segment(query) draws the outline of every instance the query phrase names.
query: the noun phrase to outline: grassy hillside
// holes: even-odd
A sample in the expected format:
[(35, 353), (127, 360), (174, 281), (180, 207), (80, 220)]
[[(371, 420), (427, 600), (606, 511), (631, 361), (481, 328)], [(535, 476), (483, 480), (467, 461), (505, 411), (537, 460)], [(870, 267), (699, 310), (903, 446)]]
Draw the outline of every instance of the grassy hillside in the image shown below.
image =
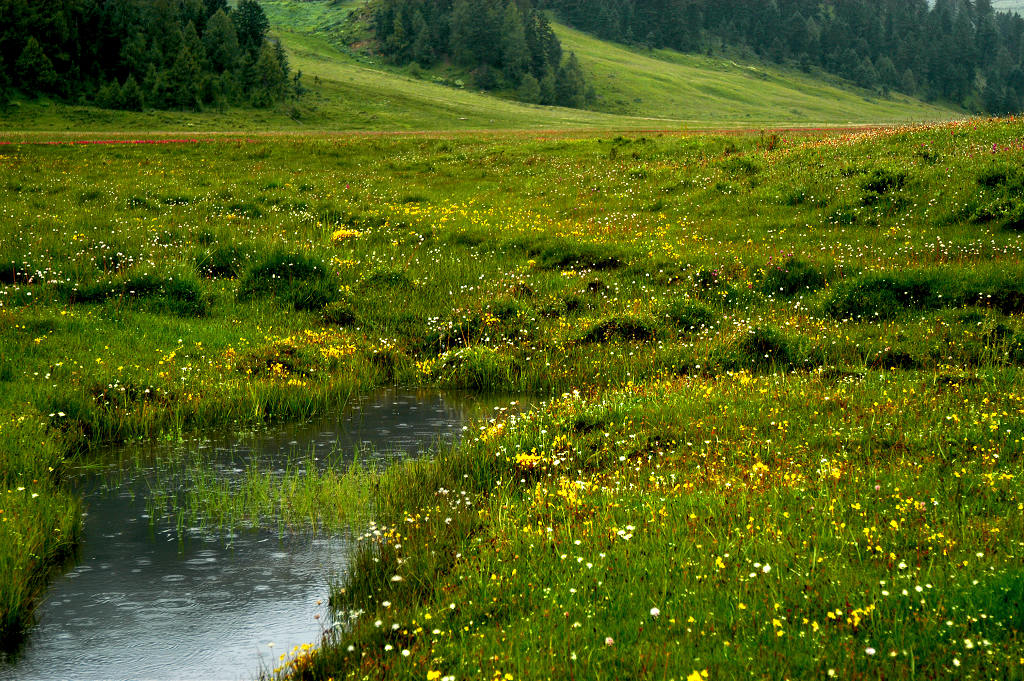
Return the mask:
[(778, 124), (788, 122), (808, 124), (938, 120), (951, 116), (950, 110), (897, 94), (885, 98), (857, 89), (844, 89), (802, 72), (770, 66), (739, 63), (728, 58), (683, 54), (669, 50), (632, 50), (556, 24), (556, 30), (565, 50), (577, 53), (589, 81), (597, 88), (600, 109), (621, 114), (652, 115), (684, 120), (684, 125)]
[(728, 60), (661, 51), (646, 53), (601, 41), (564, 27), (556, 28), (566, 50), (575, 51), (599, 95), (598, 112), (533, 106), (431, 82), (430, 72), (414, 77), (411, 70), (388, 68), (344, 47), (339, 37), (344, 18), (358, 2), (332, 4), (325, 0), (264, 0), (274, 33), (287, 45), (292, 66), (303, 72), (306, 84), (314, 90), (302, 102), (267, 110), (212, 110), (199, 113), (156, 111), (137, 114), (55, 103), (19, 101), (0, 114), (0, 129), (10, 131), (200, 131), (433, 130), (578, 128), (611, 129), (842, 124), (940, 120), (956, 116), (956, 112), (898, 96), (886, 100), (839, 88), (795, 71), (740, 64)]

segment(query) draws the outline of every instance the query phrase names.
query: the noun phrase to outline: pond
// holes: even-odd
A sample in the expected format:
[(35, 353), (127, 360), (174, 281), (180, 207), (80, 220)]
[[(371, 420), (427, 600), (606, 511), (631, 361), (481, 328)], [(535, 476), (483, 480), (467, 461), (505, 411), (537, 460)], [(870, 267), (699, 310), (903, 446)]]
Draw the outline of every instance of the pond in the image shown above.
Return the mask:
[(354, 544), (347, 535), (255, 529), (214, 530), (180, 525), (172, 518), (152, 519), (148, 496), (161, 460), (191, 449), (223, 476), (241, 475), (254, 460), (272, 468), (283, 467), (297, 455), (326, 461), (331, 453), (360, 451), (361, 461), (384, 461), (388, 455), (412, 455), (459, 436), (467, 420), (492, 412), (497, 401), (486, 403), (452, 393), (383, 391), (354, 401), (339, 416), (285, 425), (242, 436), (212, 436), (192, 443), (123, 449), (113, 454), (120, 464), (81, 473), (76, 482), (86, 504), (84, 541), (75, 566), (53, 583), (39, 611), (39, 623), (15, 658), (0, 663), (2, 681), (120, 679), (248, 679), (275, 665), (280, 655), (303, 643), (316, 643), (323, 629), (334, 625), (327, 603), (330, 582), (344, 576)]

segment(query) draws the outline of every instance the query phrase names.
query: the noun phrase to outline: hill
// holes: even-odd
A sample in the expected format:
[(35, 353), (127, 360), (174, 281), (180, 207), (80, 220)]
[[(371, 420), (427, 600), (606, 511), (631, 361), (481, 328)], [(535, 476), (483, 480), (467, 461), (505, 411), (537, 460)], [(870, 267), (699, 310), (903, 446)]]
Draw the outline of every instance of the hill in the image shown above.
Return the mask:
[(639, 51), (603, 41), (557, 24), (555, 30), (567, 51), (575, 52), (597, 95), (596, 111), (530, 105), (432, 82), (444, 72), (393, 68), (347, 47), (341, 34), (342, 21), (358, 2), (334, 3), (324, 0), (264, 0), (263, 5), (271, 24), (271, 35), (282, 40), (293, 72), (301, 71), (309, 92), (301, 101), (263, 110), (213, 108), (197, 113), (168, 111), (124, 112), (45, 101), (17, 101), (0, 116), (0, 127), (9, 131), (216, 131), (407, 130), (528, 129), (662, 129), (783, 125), (815, 126), (938, 120), (955, 117), (959, 112), (897, 95), (887, 99), (859, 90), (839, 86), (792, 69), (728, 59), (683, 54), (669, 50)]

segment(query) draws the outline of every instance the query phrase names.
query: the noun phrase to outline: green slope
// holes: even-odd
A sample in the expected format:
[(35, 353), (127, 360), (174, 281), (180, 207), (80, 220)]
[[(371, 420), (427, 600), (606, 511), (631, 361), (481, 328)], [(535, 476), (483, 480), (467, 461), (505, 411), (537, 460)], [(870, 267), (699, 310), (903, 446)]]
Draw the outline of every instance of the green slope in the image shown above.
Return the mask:
[(390, 68), (344, 46), (342, 21), (362, 0), (334, 3), (329, 0), (263, 0), (273, 31), (287, 46), (291, 63), (313, 90), (302, 103), (269, 110), (128, 113), (43, 102), (17, 102), (0, 115), (0, 131), (46, 131), (328, 131), (514, 129), (662, 129), (783, 125), (805, 126), (940, 120), (955, 117), (958, 112), (899, 96), (886, 99), (836, 87), (800, 72), (668, 51), (642, 52), (602, 41), (562, 26), (555, 26), (566, 50), (575, 52), (598, 94), (597, 112), (528, 105), (433, 82), (429, 73), (414, 77), (409, 70)]
[(950, 110), (897, 94), (886, 98), (861, 90), (845, 89), (799, 71), (768, 66), (738, 63), (728, 58), (683, 54), (669, 50), (641, 51), (606, 42), (563, 26), (554, 25), (565, 50), (575, 52), (599, 95), (598, 108), (615, 113), (651, 115), (679, 119), (696, 126), (730, 124), (837, 124), (933, 120), (949, 118), (953, 114)]

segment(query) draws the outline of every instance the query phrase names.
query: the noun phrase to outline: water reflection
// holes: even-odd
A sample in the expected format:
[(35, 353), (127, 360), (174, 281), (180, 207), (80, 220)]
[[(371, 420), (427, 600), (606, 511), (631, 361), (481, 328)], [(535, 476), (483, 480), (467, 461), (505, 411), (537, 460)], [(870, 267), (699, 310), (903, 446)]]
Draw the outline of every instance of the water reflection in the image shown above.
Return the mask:
[[(327, 604), (329, 578), (343, 575), (352, 549), (348, 536), (281, 535), (269, 530), (237, 530), (225, 535), (190, 527), (179, 533), (172, 520), (152, 522), (147, 513), (147, 492), (153, 474), (142, 466), (139, 473), (118, 478), (100, 470), (81, 475), (79, 484), (88, 508), (82, 552), (78, 564), (54, 584), (39, 613), (39, 624), (18, 659), (0, 667), (1, 680), (64, 679), (248, 679), (296, 645), (317, 640), (323, 627), (331, 625)], [(283, 426), (243, 436), (212, 436), (186, 447), (204, 454), (222, 475), (238, 475), (255, 456), (265, 466), (282, 468), (298, 453), (328, 461), (330, 452), (362, 450), (361, 459), (383, 461), (387, 453), (416, 453), (439, 441), (456, 439), (468, 417), (485, 414), (491, 406), (450, 395), (385, 391), (359, 400), (337, 417)], [(154, 462), (181, 452), (151, 446), (118, 452), (122, 472), (125, 459)]]

